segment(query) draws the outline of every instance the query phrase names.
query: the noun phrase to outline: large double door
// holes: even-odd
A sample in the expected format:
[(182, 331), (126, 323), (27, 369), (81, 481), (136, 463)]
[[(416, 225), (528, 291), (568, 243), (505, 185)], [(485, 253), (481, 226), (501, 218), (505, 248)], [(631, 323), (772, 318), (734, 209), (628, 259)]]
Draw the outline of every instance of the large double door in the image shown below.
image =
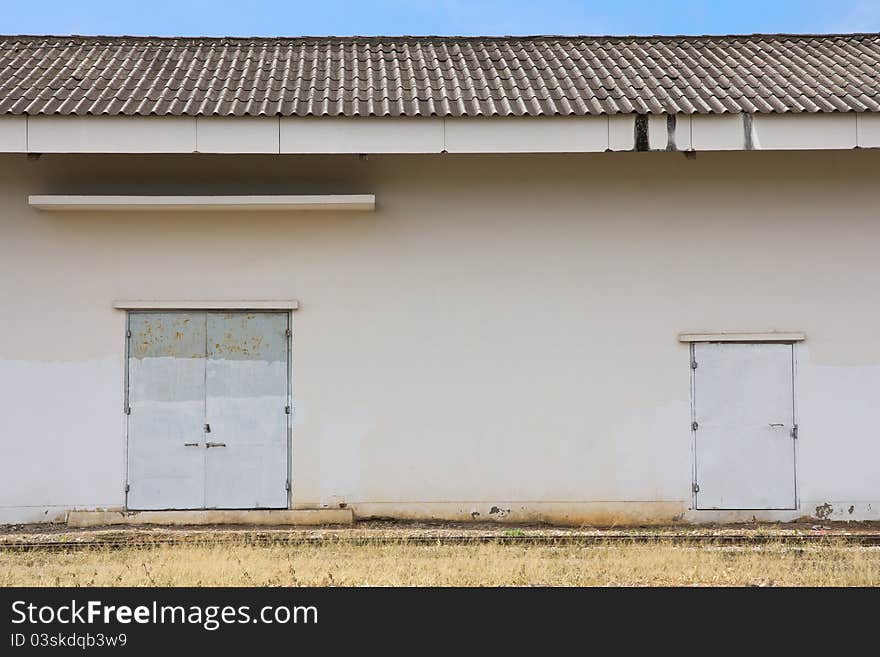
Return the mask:
[(129, 312), (128, 325), (127, 411), (128, 415), (127, 474), (127, 507), (131, 509), (280, 508), (288, 507), (289, 327), (289, 314), (282, 312)]

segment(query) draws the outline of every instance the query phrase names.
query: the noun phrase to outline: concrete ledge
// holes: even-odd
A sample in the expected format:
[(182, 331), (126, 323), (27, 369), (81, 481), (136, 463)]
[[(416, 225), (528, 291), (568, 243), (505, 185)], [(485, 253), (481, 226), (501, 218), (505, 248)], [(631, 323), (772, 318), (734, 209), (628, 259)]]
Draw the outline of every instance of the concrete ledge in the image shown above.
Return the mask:
[(65, 195), (28, 195), (28, 202), (31, 207), (44, 211), (255, 211), (372, 211), (375, 207), (375, 196), (371, 194), (268, 195)]
[(353, 524), (353, 515), (351, 509), (318, 509), (314, 510), (200, 510), (178, 511), (133, 511), (129, 512), (109, 511), (71, 511), (68, 515), (67, 526), (80, 528), (117, 525), (255, 525), (266, 526), (297, 525), (301, 526), (339, 524)]

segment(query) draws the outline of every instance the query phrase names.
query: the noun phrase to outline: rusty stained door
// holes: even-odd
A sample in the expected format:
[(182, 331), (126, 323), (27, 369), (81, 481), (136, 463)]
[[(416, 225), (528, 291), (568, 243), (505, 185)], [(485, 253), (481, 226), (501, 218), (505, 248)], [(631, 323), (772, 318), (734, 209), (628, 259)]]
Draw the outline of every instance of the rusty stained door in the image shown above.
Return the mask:
[(794, 353), (792, 344), (760, 343), (696, 343), (694, 347), (693, 394), (695, 457), (695, 496), (697, 509), (796, 509), (795, 444), (797, 433), (794, 415)]
[(288, 440), (288, 313), (229, 312), (207, 314), (206, 404), (206, 456), (205, 503), (207, 508), (287, 508)]
[(187, 313), (131, 312), (129, 316), (128, 375), (128, 454), (127, 507), (134, 509), (195, 509), (205, 507), (203, 429), (205, 410), (206, 334), (205, 313)]
[(285, 313), (259, 312), (144, 312), (129, 313), (128, 378), (128, 453), (127, 508), (132, 509), (287, 508), (288, 492), (289, 316)]

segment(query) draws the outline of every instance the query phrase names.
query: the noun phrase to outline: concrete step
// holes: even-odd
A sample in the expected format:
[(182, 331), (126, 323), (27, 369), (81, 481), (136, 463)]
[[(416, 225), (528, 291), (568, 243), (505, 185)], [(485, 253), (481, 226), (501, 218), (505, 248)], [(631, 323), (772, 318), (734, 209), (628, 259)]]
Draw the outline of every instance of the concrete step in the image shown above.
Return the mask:
[(273, 526), (296, 525), (303, 526), (353, 524), (353, 515), (350, 509), (312, 509), (308, 510), (180, 510), (158, 511), (70, 511), (66, 522), (69, 527), (92, 527), (122, 525), (246, 525)]

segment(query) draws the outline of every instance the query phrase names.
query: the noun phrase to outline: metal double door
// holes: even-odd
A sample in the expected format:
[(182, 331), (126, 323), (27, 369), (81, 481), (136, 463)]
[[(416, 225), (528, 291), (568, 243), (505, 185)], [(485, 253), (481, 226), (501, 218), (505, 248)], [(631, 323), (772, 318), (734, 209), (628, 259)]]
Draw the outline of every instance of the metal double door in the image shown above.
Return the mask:
[(126, 504), (128, 509), (220, 509), (287, 508), (288, 504), (288, 421), (290, 408), (289, 363), (289, 314), (284, 312), (174, 312), (130, 312), (128, 318), (128, 349), (126, 411), (128, 419)]

